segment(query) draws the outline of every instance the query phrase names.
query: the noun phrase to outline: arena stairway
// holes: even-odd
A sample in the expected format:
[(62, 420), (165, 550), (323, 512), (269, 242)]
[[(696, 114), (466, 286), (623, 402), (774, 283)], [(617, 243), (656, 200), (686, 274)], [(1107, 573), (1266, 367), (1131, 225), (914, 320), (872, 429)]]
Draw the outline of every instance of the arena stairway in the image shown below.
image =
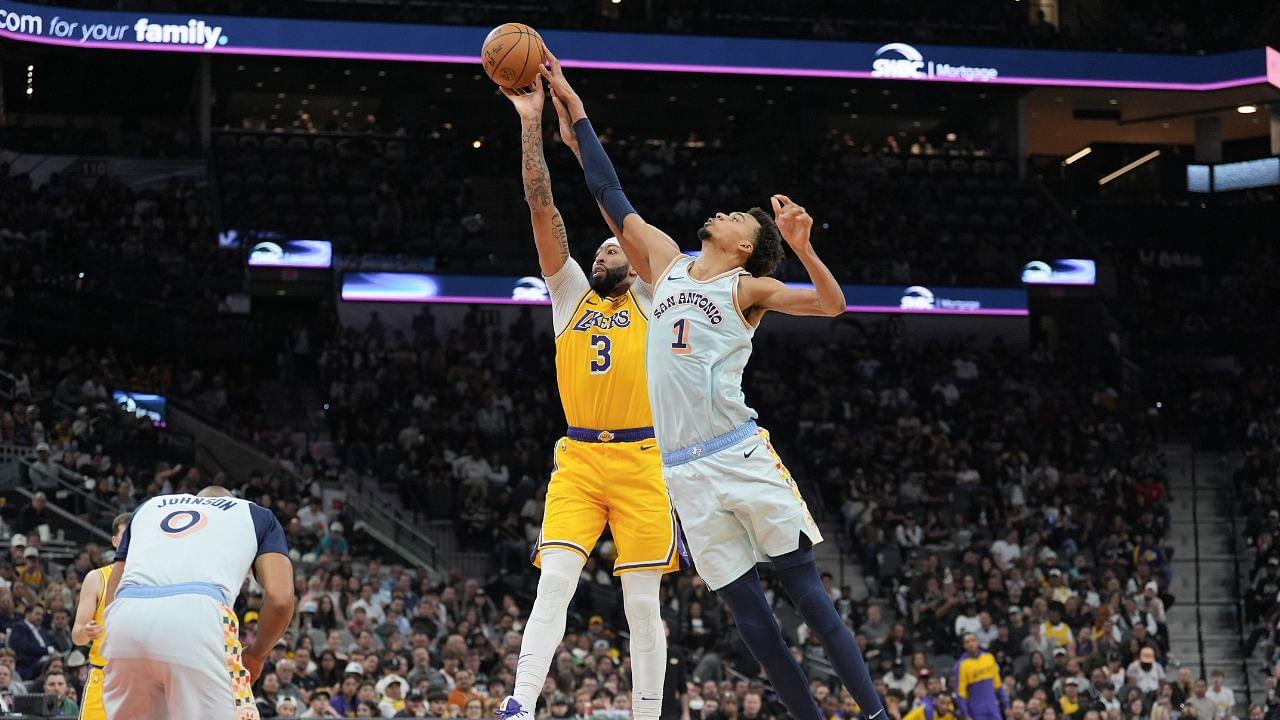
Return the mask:
[(1259, 683), (1250, 684), (1241, 645), (1240, 584), (1247, 581), (1247, 560), (1237, 554), (1242, 545), (1243, 518), (1235, 517), (1230, 467), (1215, 453), (1195, 452), (1185, 444), (1162, 445), (1169, 480), (1171, 521), (1168, 542), (1172, 555), (1173, 581), (1169, 589), (1177, 601), (1166, 611), (1170, 640), (1168, 672), (1172, 675), (1182, 666), (1189, 666), (1196, 678), (1220, 669), (1226, 675), (1224, 684), (1234, 690), (1237, 703), (1236, 716), (1245, 717), (1251, 690), (1257, 692)]
[(862, 566), (853, 555), (842, 552), (845, 541), (842, 535), (841, 522), (839, 516), (821, 520), (818, 524), (825, 541), (814, 547), (815, 558), (821, 571), (832, 573), (834, 587), (839, 588), (848, 585), (853, 600), (860, 603), (870, 596), (870, 588), (864, 575)]

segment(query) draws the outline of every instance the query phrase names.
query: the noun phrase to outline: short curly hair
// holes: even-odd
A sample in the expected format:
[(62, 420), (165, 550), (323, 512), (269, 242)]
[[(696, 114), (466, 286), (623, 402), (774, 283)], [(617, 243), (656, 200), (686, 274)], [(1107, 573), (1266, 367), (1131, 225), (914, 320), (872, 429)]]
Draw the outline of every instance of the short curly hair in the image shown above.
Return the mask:
[(761, 224), (754, 240), (754, 249), (743, 268), (756, 277), (770, 276), (785, 256), (783, 239), (771, 215), (759, 207), (753, 207), (747, 212)]

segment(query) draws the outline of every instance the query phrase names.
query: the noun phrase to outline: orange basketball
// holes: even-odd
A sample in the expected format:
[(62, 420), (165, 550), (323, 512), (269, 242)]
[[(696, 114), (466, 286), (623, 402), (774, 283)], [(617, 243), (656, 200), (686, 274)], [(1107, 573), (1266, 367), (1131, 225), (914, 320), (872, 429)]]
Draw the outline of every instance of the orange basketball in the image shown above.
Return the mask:
[(505, 88), (523, 88), (532, 84), (538, 73), (538, 68), (545, 60), (545, 47), (542, 39), (534, 29), (522, 23), (506, 23), (493, 29), (483, 43), (481, 57), (485, 72), (493, 81)]

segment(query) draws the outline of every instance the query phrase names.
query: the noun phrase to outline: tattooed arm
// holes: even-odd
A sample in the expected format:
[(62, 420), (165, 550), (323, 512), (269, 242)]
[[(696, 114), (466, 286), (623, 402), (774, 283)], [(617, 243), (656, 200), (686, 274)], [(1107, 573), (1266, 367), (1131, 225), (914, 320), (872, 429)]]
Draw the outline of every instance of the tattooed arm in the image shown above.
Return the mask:
[(520, 95), (517, 91), (503, 90), (516, 108), (521, 120), (522, 175), (525, 199), (530, 209), (533, 231), (541, 272), (544, 277), (555, 275), (570, 258), (567, 234), (562, 218), (554, 203), (548, 168), (543, 153), (542, 115), (544, 100), (541, 79), (537, 78), (532, 92)]

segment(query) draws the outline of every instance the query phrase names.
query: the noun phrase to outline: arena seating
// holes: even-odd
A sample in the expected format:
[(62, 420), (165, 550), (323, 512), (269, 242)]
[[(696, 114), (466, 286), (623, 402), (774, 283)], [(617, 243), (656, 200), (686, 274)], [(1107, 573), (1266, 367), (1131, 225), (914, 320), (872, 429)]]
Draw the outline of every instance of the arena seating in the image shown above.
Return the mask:
[[(887, 148), (855, 145), (846, 138), (833, 138), (815, 158), (800, 158), (796, 165), (806, 169), (797, 177), (769, 176), (735, 161), (732, 147), (618, 146), (613, 149), (632, 200), (652, 222), (679, 238), (691, 238), (705, 217), (747, 197), (763, 205), (772, 187), (787, 185), (819, 222), (814, 241), (839, 237), (842, 242), (820, 246), (838, 276), (864, 283), (1016, 285), (1022, 264), (1035, 257), (1079, 256), (1092, 251), (1070, 236), (1034, 185), (1019, 178), (1010, 160), (989, 157), (983, 149), (945, 141), (916, 143), (915, 153), (894, 154)], [(527, 218), (514, 201), (520, 191), (507, 166), (477, 168), (467, 145), (455, 138), (221, 132), (217, 137), (214, 164), (224, 224), (243, 229), (275, 229), (300, 236), (331, 238), (338, 252), (357, 254), (367, 252), (432, 255), (438, 267), (456, 272), (527, 273), (532, 261)], [(575, 236), (608, 234), (588, 196), (580, 191), (580, 173), (570, 153), (551, 145), (547, 157), (558, 188), (557, 204)], [(780, 269), (781, 278), (804, 280), (803, 268), (791, 262)], [(466, 167), (470, 177), (461, 186), (449, 180)]]

